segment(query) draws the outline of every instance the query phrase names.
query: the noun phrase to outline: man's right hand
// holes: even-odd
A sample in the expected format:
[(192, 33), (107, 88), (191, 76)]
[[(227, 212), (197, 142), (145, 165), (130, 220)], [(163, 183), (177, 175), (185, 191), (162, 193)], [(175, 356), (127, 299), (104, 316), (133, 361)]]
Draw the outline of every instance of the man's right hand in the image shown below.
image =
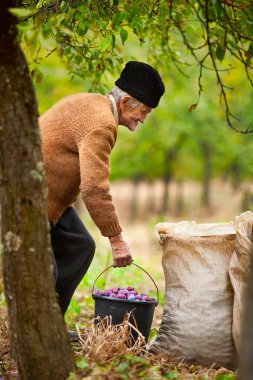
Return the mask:
[(128, 245), (123, 239), (121, 234), (118, 235), (113, 237), (109, 237), (110, 242), (112, 250), (113, 259), (114, 263), (114, 267), (124, 267), (129, 265), (133, 262), (132, 258)]

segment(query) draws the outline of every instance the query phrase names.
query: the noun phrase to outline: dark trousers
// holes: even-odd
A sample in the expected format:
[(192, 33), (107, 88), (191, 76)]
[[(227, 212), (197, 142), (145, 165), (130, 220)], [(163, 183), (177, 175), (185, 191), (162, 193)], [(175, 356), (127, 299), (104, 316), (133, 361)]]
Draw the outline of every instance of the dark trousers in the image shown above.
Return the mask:
[(59, 297), (59, 302), (61, 310), (64, 316), (75, 290), (85, 274), (89, 267), (93, 258), (95, 251), (95, 242), (83, 224), (75, 210), (71, 206), (64, 211), (64, 212), (58, 221), (55, 226), (51, 225), (51, 242), (55, 263), (56, 287), (56, 291)]

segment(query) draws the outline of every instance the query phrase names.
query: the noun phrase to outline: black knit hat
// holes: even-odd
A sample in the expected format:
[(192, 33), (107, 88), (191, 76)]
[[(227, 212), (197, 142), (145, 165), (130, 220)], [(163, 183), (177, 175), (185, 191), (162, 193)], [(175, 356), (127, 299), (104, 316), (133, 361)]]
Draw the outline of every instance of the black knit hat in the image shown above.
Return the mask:
[(119, 88), (125, 91), (132, 96), (144, 104), (152, 108), (157, 107), (161, 96), (164, 95), (165, 87), (159, 74), (154, 68), (147, 64), (142, 62), (134, 61), (129, 61), (125, 66), (121, 73), (120, 77), (115, 83)]

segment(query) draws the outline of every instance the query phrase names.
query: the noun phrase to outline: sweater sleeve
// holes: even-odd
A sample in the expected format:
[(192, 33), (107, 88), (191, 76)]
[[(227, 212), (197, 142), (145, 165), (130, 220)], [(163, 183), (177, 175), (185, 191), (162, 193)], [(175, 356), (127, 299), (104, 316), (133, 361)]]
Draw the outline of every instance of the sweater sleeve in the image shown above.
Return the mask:
[(122, 231), (115, 210), (110, 192), (110, 185), (109, 181), (110, 167), (109, 155), (114, 145), (116, 137), (113, 130), (109, 128), (101, 128), (92, 129), (82, 140), (79, 144), (79, 153), (80, 163), (81, 183), (80, 188), (83, 200), (91, 217), (100, 230), (102, 235), (109, 237), (118, 235)]

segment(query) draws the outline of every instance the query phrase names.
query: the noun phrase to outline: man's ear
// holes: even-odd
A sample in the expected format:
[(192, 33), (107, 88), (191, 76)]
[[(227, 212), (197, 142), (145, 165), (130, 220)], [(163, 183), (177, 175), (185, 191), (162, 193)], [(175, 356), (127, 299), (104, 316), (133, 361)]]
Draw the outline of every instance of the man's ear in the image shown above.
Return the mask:
[(120, 107), (121, 105), (124, 109), (125, 108), (128, 102), (131, 98), (130, 96), (126, 95), (127, 96), (123, 96), (120, 102)]

